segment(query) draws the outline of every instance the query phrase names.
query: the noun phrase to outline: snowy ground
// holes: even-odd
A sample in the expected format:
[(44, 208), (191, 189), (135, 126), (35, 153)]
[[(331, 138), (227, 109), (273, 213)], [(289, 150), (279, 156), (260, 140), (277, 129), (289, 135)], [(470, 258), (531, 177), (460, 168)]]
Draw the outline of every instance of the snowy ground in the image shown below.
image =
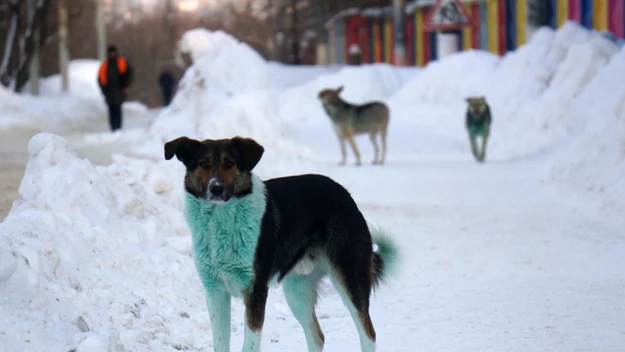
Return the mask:
[[(210, 349), (212, 340), (202, 289), (192, 263), (189, 235), (181, 213), (183, 167), (176, 160), (163, 161), (163, 142), (182, 133), (204, 139), (243, 134), (259, 139), (268, 149), (256, 172), (264, 178), (310, 172), (326, 174), (346, 186), (369, 221), (391, 230), (399, 243), (404, 257), (399, 274), (373, 296), (371, 312), (381, 351), (622, 351), (625, 344), (625, 248), (623, 186), (623, 132), (625, 89), (617, 85), (623, 51), (573, 25), (556, 32), (543, 31), (523, 49), (502, 59), (480, 52), (463, 53), (419, 71), (395, 70), (384, 65), (339, 69), (304, 68), (300, 77), (296, 69), (264, 63), (237, 43), (219, 34), (207, 43), (221, 43), (220, 50), (187, 72), (172, 105), (155, 115), (149, 114), (130, 130), (114, 135), (98, 132), (69, 136), (67, 140), (51, 134), (39, 134), (28, 143), (29, 158), (17, 201), (0, 228), (0, 345), (3, 351), (196, 351)], [(384, 99), (392, 110), (387, 165), (371, 166), (372, 149), (367, 136), (357, 138), (365, 164), (357, 169), (350, 150), (347, 167), (337, 167), (340, 155), (336, 138), (314, 95), (320, 87), (345, 84), (345, 97), (353, 101)], [(462, 124), (463, 96), (484, 93), (495, 110), (493, 137), (486, 164), (477, 164), (471, 157)], [(302, 351), (306, 347), (302, 330), (289, 311), (280, 290), (271, 289), (262, 344), (263, 350)], [(335, 291), (327, 284), (317, 310), (326, 339), (326, 351), (358, 351), (356, 328)], [(240, 350), (243, 336), (243, 305), (237, 300), (233, 305), (232, 350)], [(117, 150), (147, 158), (138, 160), (114, 154), (111, 165), (96, 160)], [(248, 57), (239, 61), (228, 60), (229, 52)], [(239, 76), (236, 65), (247, 65)], [(227, 61), (233, 69), (222, 70)], [(514, 81), (500, 80), (507, 75)]]

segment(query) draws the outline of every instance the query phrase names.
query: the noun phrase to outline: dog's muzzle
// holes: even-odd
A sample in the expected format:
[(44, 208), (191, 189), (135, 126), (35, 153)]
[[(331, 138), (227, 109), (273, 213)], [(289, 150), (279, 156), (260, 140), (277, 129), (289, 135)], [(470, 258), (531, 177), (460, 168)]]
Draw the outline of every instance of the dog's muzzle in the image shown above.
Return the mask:
[(212, 178), (208, 183), (207, 198), (209, 201), (218, 202), (224, 202), (229, 200), (231, 196), (226, 189), (224, 185), (220, 180), (216, 178)]

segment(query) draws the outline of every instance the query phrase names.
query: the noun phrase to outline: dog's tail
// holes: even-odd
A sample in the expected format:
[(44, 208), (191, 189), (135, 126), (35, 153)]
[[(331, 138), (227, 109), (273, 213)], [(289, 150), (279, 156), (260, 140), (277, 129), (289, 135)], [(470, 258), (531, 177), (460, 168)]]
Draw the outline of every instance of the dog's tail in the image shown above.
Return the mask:
[(374, 277), (373, 286), (376, 287), (382, 282), (387, 279), (390, 275), (394, 274), (399, 260), (399, 251), (397, 246), (391, 235), (382, 229), (373, 227), (375, 228), (371, 228), (371, 233), (374, 246), (373, 260), (373, 275)]

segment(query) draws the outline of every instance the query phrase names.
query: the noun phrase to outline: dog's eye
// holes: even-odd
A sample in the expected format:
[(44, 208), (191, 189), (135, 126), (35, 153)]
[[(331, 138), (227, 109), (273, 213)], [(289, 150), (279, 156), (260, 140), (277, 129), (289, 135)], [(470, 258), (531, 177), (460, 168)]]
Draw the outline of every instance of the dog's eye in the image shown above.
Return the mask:
[(199, 163), (199, 166), (204, 169), (209, 169), (211, 165), (210, 164), (208, 161), (203, 161)]
[(229, 169), (233, 167), (234, 166), (234, 162), (227, 160), (228, 161), (224, 161), (223, 166), (224, 169)]

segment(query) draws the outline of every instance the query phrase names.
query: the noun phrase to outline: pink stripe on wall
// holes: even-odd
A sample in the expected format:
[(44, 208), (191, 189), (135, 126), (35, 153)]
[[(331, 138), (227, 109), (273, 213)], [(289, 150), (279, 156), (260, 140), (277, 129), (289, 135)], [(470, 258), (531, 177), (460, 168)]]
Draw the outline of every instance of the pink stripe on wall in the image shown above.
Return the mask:
[(568, 19), (576, 22), (581, 23), (581, 0), (568, 0)]
[(625, 33), (624, 22), (624, 12), (625, 8), (623, 0), (608, 0), (608, 29), (615, 34), (616, 37), (620, 38), (624, 38)]

